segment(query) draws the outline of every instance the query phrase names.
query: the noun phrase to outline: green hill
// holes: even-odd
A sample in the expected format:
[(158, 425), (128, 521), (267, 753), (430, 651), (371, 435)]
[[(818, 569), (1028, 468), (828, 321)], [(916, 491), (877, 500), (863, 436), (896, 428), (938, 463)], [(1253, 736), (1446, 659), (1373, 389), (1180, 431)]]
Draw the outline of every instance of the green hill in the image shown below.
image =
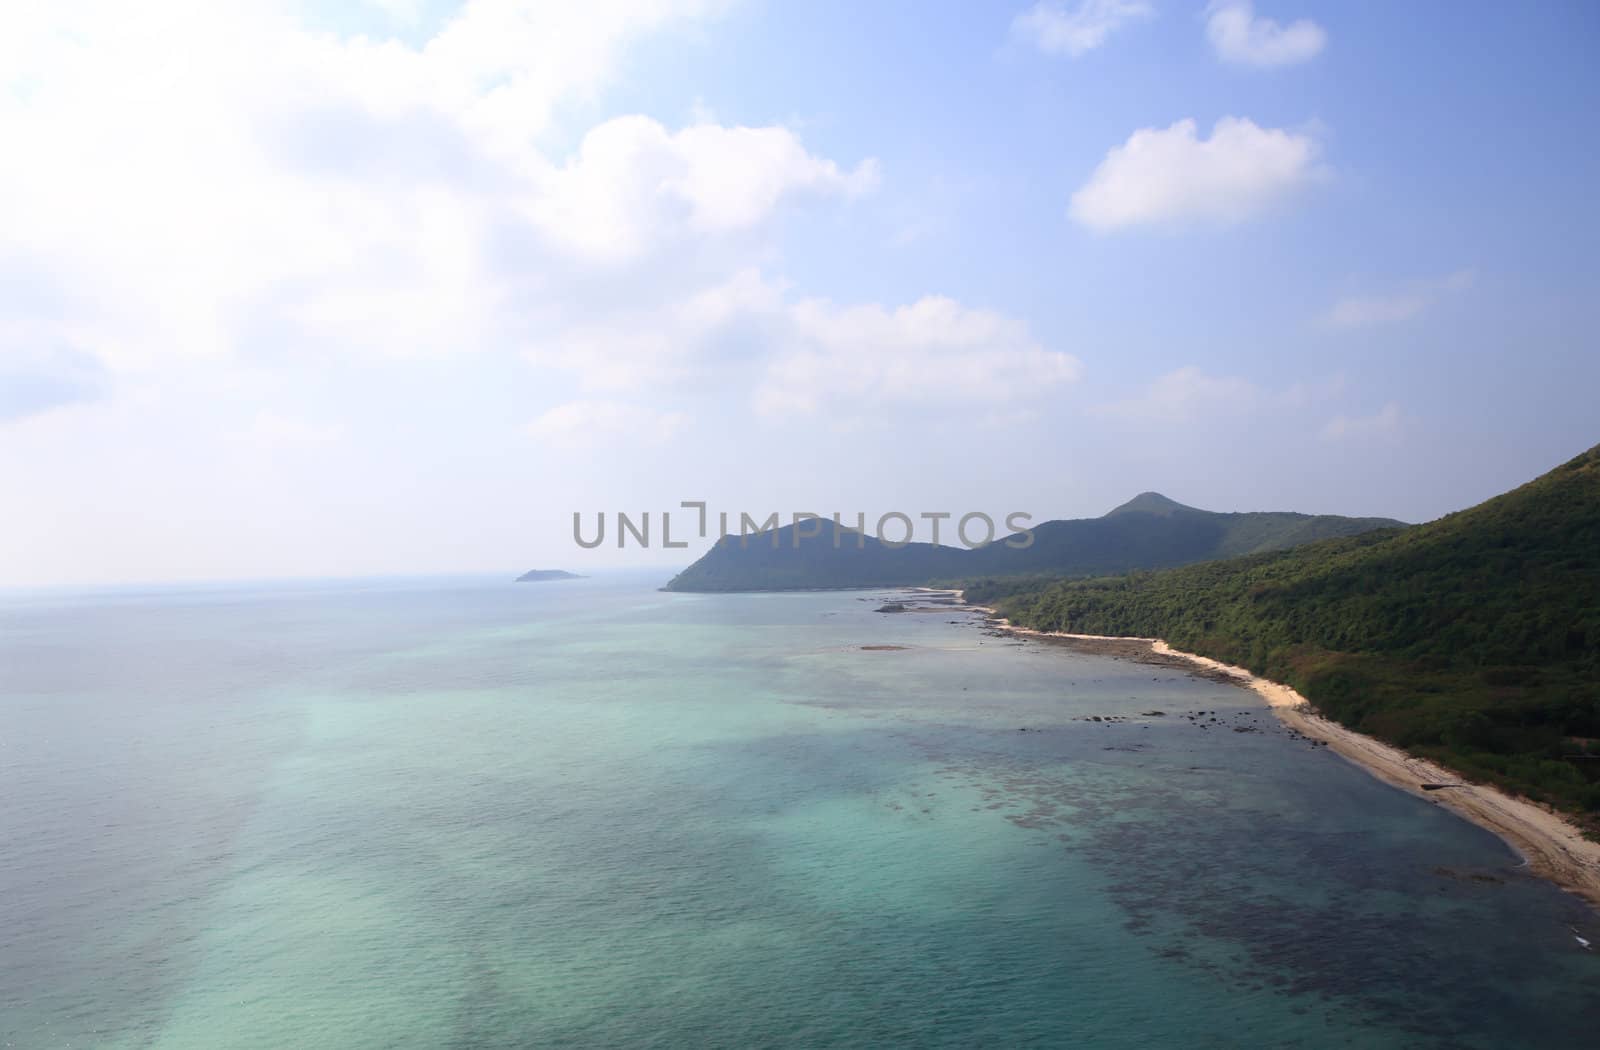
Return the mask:
[(959, 556), (966, 552), (944, 545), (912, 543), (896, 549), (852, 530), (841, 530), (840, 544), (835, 548), (832, 521), (824, 521), (819, 536), (805, 535), (817, 526), (812, 522), (796, 540), (794, 525), (741, 537), (725, 535), (703, 556), (668, 583), (666, 589), (678, 591), (737, 591), (830, 589), (917, 585), (962, 574), (964, 565)]
[(1176, 502), (1157, 492), (1144, 492), (1109, 512), (1104, 517), (1110, 517), (1131, 513), (1146, 513), (1158, 516), (1168, 516), (1180, 512), (1193, 512), (1195, 509)]
[(1164, 638), (1177, 648), (1220, 659), (1294, 686), (1321, 711), (1339, 722), (1461, 771), (1573, 809), (1600, 812), (1600, 452), (1599, 446), (1514, 491), (1428, 524), (1312, 543), (1279, 552), (1116, 578), (1054, 582), (981, 581), (968, 588), (968, 598), (997, 606), (1014, 622), (1039, 629)]
[(1144, 493), (1100, 518), (1051, 521), (1033, 527), (1033, 544), (1020, 550), (1000, 540), (978, 549), (921, 543), (895, 548), (848, 531), (836, 547), (832, 522), (821, 522), (819, 536), (805, 535), (819, 526), (812, 524), (797, 539), (794, 525), (745, 537), (724, 536), (704, 556), (670, 582), (666, 589), (684, 591), (731, 591), (850, 588), (921, 585), (958, 578), (1101, 575), (1141, 568), (1161, 568), (1246, 553), (1271, 550), (1326, 537), (1350, 535), (1399, 523), (1389, 519), (1309, 515), (1284, 512), (1216, 513), (1184, 506), (1155, 493)]
[(583, 579), (583, 576), (563, 570), (531, 570), (516, 578), (515, 582), (548, 582), (562, 580), (570, 580)]

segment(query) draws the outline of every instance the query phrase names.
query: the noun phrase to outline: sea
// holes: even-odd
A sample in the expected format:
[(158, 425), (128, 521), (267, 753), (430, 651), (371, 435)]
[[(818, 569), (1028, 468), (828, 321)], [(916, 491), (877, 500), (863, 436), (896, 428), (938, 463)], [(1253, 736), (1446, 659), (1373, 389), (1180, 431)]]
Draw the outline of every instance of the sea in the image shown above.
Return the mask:
[(1176, 671), (995, 635), (961, 610), (880, 613), (890, 591), (715, 595), (663, 593), (664, 575), (633, 572), (533, 585), (480, 577), (11, 591), (0, 594), (0, 1046), (32, 1048), (1015, 1047), (1594, 1047), (1600, 1027), (1600, 957), (1574, 938), (1600, 939), (1595, 912), (1527, 871), (1497, 838), (1285, 731), (1251, 692)]

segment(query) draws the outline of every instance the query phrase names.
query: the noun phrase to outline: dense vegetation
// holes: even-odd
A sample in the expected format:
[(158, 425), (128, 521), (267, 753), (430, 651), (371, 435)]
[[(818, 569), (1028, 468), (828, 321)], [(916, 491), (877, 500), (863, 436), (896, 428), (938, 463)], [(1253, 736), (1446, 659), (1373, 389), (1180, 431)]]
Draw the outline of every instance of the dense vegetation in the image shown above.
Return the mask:
[(735, 591), (825, 589), (920, 585), (934, 579), (962, 575), (963, 565), (958, 548), (915, 542), (896, 549), (880, 542), (874, 537), (843, 530), (835, 549), (832, 521), (824, 521), (819, 536), (806, 535), (817, 525), (810, 523), (796, 541), (795, 525), (742, 537), (724, 535), (711, 550), (667, 584), (668, 591)]
[(921, 543), (895, 548), (879, 543), (874, 537), (845, 533), (836, 548), (832, 521), (810, 524), (797, 540), (794, 525), (746, 537), (724, 536), (709, 552), (668, 584), (668, 590), (719, 591), (844, 588), (930, 584), (941, 579), (1050, 573), (1057, 577), (1094, 575), (1173, 566), (1241, 554), (1278, 549), (1326, 537), (1349, 535), (1398, 523), (1388, 519), (1321, 516), (1279, 512), (1215, 513), (1183, 506), (1154, 493), (1145, 493), (1101, 518), (1045, 522), (1032, 528), (1033, 544), (1020, 549), (1000, 540), (978, 549)]
[(1329, 717), (1456, 769), (1566, 807), (1600, 815), (1600, 452), (1599, 446), (1528, 484), (1476, 507), (1425, 525), (1369, 532), (1277, 552), (1156, 572), (1073, 581), (981, 580), (968, 585), (968, 598), (997, 607), (1015, 622), (1040, 629), (1164, 638), (1176, 647), (1233, 663), (1295, 687)]

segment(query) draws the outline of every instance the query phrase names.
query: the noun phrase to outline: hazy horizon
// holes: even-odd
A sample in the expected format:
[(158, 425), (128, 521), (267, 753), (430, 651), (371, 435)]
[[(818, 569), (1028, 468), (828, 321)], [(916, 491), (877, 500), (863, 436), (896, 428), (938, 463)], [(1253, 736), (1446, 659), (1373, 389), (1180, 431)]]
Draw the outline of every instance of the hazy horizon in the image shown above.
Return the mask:
[(778, 5), (756, 0), (619, 0), (603, 3), (401, 0), (108, 3), (84, 0), (12, 11), (0, 40), (0, 125), (13, 160), (0, 174), (0, 434), (0, 588), (685, 566), (705, 549), (578, 548), (571, 514), (663, 512), (691, 499), (731, 513), (1027, 512), (1036, 520), (1096, 517), (1145, 490), (1209, 511), (1281, 510), (1428, 521), (1514, 488), (1596, 444), (1600, 267), (1592, 253), (1600, 159), (1587, 131), (1600, 104), (1600, 11), (1592, 6), (1120, 0)]
[[(609, 575), (630, 573), (668, 575), (688, 567), (717, 541), (716, 508), (711, 508), (712, 527), (707, 539), (700, 539), (693, 530), (682, 532), (683, 521), (694, 522), (697, 510), (680, 506), (647, 509), (619, 508), (637, 528), (648, 513), (650, 546), (641, 546), (631, 533), (623, 546), (617, 543), (617, 509), (605, 509), (606, 527), (605, 542), (587, 549), (572, 542), (570, 552), (553, 556), (567, 560), (524, 564), (482, 565), (409, 572), (403, 568), (362, 572), (285, 573), (268, 576), (232, 575), (63, 581), (28, 584), (0, 583), (0, 591), (86, 590), (174, 586), (241, 585), (334, 582), (389, 581), (483, 578), (515, 582), (516, 577), (532, 569), (591, 572)], [(663, 509), (673, 516), (672, 539), (686, 538), (687, 546), (678, 550), (662, 548), (661, 513)], [(1303, 512), (1285, 507), (1229, 508), (1199, 507), (1178, 498), (1174, 502), (1206, 512)], [(933, 542), (932, 523), (913, 512), (901, 512), (913, 520), (915, 542)], [(877, 515), (868, 511), (840, 512), (845, 528), (853, 527), (858, 513), (864, 517), (867, 535), (876, 535)], [(939, 544), (952, 547), (965, 546), (951, 536), (958, 513), (940, 521)], [(1055, 520), (1097, 518), (1117, 508), (1111, 506), (1099, 514), (1034, 516), (1028, 527)], [(762, 511), (751, 516), (763, 525), (769, 513), (778, 513), (781, 528), (795, 524), (793, 512)], [(585, 537), (593, 540), (596, 514), (584, 513), (581, 528)], [(731, 511), (724, 535), (739, 536), (738, 511)], [(1008, 534), (1004, 529), (1005, 514), (992, 514), (998, 542)], [(821, 511), (822, 528), (831, 528), (829, 512)], [(899, 525), (890, 525), (889, 536), (897, 540)], [(1435, 518), (1404, 522), (1420, 525)], [(1130, 495), (1124, 503), (1153, 489)]]

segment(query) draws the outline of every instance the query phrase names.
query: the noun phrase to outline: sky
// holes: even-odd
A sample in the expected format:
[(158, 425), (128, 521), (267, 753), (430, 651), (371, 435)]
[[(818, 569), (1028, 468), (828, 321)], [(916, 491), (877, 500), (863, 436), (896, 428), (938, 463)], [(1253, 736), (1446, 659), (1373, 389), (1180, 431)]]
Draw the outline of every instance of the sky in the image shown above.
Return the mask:
[[(0, 20), (0, 586), (685, 565), (704, 549), (684, 500), (737, 515), (932, 513), (1091, 517), (1149, 489), (1209, 510), (1306, 510), (1427, 521), (1514, 487), (1600, 441), (1600, 141), (1600, 5), (1363, 0), (780, 3), (769, 0), (20, 2)], [(616, 512), (655, 519), (652, 549), (614, 546)], [(589, 535), (603, 511), (613, 532), (593, 551), (573, 543), (575, 512)], [(661, 513), (691, 545), (661, 548)]]

